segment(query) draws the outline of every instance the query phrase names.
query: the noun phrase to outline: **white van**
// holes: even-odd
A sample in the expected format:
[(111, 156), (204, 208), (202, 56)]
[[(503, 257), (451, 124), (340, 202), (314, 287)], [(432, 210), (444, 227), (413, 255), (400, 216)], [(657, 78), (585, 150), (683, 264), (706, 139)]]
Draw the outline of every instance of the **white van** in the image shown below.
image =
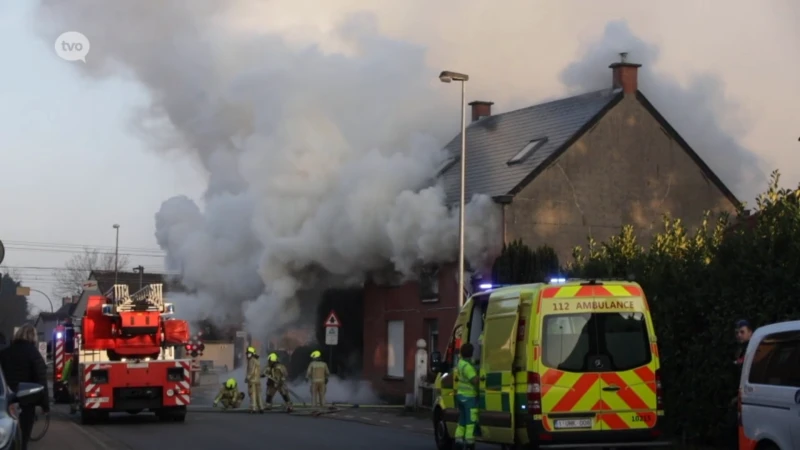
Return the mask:
[(768, 325), (757, 329), (751, 338), (745, 354), (739, 388), (739, 450), (785, 450), (800, 449), (800, 321), (790, 321)]

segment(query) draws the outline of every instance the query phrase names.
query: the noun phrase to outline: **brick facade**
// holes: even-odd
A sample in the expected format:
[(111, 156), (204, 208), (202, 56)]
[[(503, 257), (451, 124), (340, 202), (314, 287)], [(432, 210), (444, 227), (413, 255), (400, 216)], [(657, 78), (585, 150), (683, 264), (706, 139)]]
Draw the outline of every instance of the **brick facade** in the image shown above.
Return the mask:
[[(409, 282), (397, 287), (385, 287), (369, 284), (365, 285), (364, 318), (364, 355), (363, 368), (364, 378), (372, 383), (373, 388), (383, 397), (400, 400), (404, 398), (405, 394), (413, 392), (414, 357), (416, 352), (418, 339), (429, 341), (428, 325), (435, 321), (438, 329), (438, 343), (433, 350), (444, 351), (458, 312), (457, 285), (454, 267), (442, 267), (438, 273), (438, 298), (434, 301), (423, 301), (420, 297), (420, 284), (416, 282)], [(387, 347), (388, 331), (388, 322), (402, 319), (404, 327), (403, 362), (405, 375), (401, 378), (388, 377), (388, 366), (389, 352)]]
[(687, 153), (633, 95), (628, 95), (592, 128), (518, 194), (505, 209), (505, 240), (520, 239), (531, 247), (547, 244), (555, 249), (562, 263), (570, 262), (572, 250), (577, 245), (586, 245), (589, 236), (601, 242), (618, 233), (624, 224), (635, 225), (641, 244), (647, 244), (654, 234), (661, 230), (663, 213), (682, 220), (689, 228), (699, 226), (705, 211), (735, 213), (736, 206), (703, 172)]

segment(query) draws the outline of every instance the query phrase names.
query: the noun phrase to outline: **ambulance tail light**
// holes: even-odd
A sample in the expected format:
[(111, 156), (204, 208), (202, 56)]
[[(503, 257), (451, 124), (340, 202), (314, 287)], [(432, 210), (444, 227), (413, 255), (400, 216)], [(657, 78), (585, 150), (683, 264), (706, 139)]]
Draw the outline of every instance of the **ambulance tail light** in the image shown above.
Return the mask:
[(542, 413), (541, 390), (541, 379), (539, 374), (535, 372), (528, 372), (527, 389), (527, 407), (528, 413), (536, 415)]
[(664, 410), (663, 401), (663, 393), (661, 377), (659, 368), (655, 372), (656, 398), (657, 396), (657, 410)]

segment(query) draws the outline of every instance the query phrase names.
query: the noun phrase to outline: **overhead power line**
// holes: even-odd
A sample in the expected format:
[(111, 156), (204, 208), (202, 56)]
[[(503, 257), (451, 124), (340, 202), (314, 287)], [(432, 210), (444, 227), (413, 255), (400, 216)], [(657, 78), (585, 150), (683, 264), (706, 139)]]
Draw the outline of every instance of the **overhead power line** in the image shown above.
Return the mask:
[[(0, 270), (17, 270), (25, 272), (28, 271), (66, 271), (71, 272), (75, 270), (70, 268), (62, 267), (40, 266), (22, 266), (4, 265), (0, 265)], [(145, 273), (174, 273), (176, 274), (181, 272), (175, 271), (166, 271), (162, 268), (159, 268), (151, 272), (145, 267)]]
[[(84, 253), (82, 248), (81, 250), (75, 249), (51, 248), (44, 248), (22, 247), (9, 245), (5, 245), (6, 250), (14, 250), (24, 252), (36, 252), (57, 253), (80, 254)], [(150, 258), (163, 258), (167, 255), (164, 253), (154, 253), (134, 252), (128, 251), (124, 252), (120, 251), (119, 256), (130, 256)], [(104, 255), (111, 255), (115, 254), (113, 249), (111, 251), (103, 250), (97, 253)], [(89, 250), (93, 250), (91, 247)]]
[[(116, 247), (112, 245), (81, 244), (65, 243), (44, 242), (13, 240), (4, 240), (3, 242), (10, 245), (29, 246), (42, 246), (52, 248), (73, 248), (84, 249), (82, 248), (98, 249), (105, 248), (114, 250)], [(133, 247), (120, 246), (118, 250), (153, 252), (162, 252), (162, 250), (157, 248)]]

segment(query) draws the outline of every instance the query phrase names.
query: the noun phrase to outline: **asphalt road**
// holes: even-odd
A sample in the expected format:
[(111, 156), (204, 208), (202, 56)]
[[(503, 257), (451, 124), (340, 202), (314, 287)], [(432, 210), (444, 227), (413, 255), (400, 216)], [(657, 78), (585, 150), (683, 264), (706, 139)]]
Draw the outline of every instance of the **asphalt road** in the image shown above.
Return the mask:
[(122, 415), (111, 419), (109, 423), (82, 427), (107, 448), (115, 450), (150, 450), (159, 448), (205, 450), (225, 448), (234, 449), (262, 449), (266, 447), (297, 450), (310, 449), (372, 450), (376, 449), (430, 450), (434, 449), (433, 435), (383, 426), (379, 426), (326, 418), (314, 418), (306, 416), (293, 416), (283, 413), (269, 413), (261, 415), (253, 415), (238, 413), (211, 413), (189, 412), (185, 423), (159, 423), (152, 415), (144, 414), (133, 416)]

